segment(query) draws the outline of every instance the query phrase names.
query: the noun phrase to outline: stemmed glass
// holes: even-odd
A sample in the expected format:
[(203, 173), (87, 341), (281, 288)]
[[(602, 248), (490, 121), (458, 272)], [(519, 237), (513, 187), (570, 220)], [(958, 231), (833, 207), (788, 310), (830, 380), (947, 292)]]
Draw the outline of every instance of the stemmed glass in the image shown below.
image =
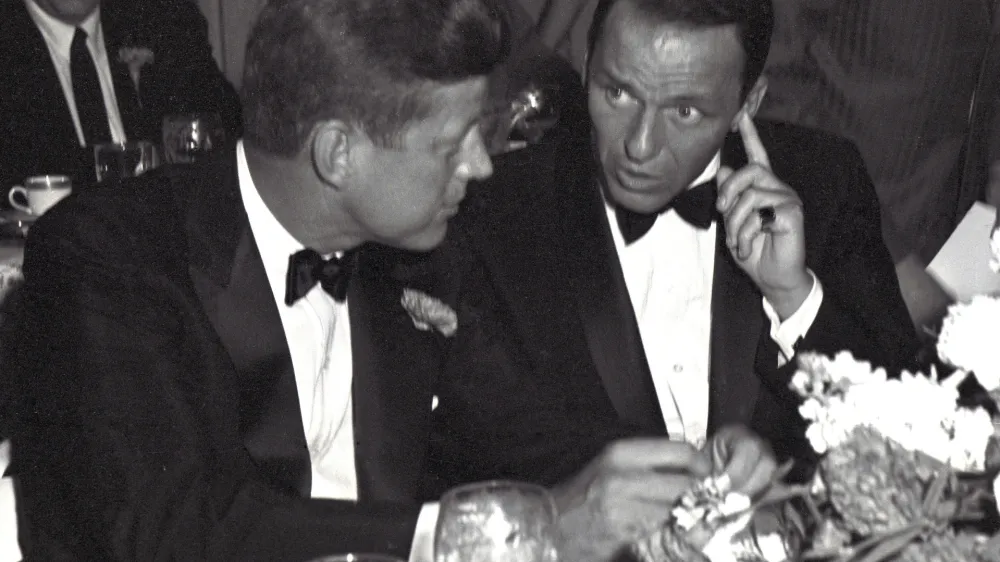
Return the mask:
[(94, 147), (95, 173), (97, 182), (134, 177), (157, 167), (159, 163), (157, 157), (155, 146), (151, 143), (146, 141), (131, 141), (119, 143), (112, 142), (99, 144)]
[(483, 133), (491, 155), (501, 154), (522, 148), (530, 144), (538, 143), (547, 131), (556, 125), (559, 119), (558, 96), (558, 87), (554, 85), (529, 82), (525, 87), (517, 92), (512, 99), (504, 100), (488, 112), (484, 122)]
[(536, 485), (507, 481), (490, 481), (462, 486), (449, 491), (442, 497), (434, 542), (435, 562), (557, 562), (555, 527), (557, 512), (554, 500), (546, 489)]
[(162, 139), (166, 161), (170, 163), (187, 163), (196, 161), (226, 142), (226, 133), (221, 124), (221, 119), (217, 113), (188, 113), (186, 114), (174, 114), (164, 117)]
[(321, 558), (314, 558), (308, 562), (404, 562), (393, 556), (387, 556), (384, 554), (335, 554), (332, 556), (325, 556)]

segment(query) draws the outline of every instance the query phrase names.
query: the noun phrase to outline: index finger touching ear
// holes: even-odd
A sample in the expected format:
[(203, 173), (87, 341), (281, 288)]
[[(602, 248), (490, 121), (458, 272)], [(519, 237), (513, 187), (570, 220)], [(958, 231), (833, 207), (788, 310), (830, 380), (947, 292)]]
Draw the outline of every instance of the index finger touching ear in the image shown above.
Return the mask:
[(738, 126), (745, 148), (749, 163), (756, 163), (766, 168), (770, 169), (770, 161), (756, 128), (749, 114), (745, 111), (739, 121)]

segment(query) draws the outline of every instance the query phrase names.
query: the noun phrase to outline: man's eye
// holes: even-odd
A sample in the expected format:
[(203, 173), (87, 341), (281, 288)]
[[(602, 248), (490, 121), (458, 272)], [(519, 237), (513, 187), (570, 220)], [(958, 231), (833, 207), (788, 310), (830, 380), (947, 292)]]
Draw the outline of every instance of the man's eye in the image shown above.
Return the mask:
[(613, 105), (620, 105), (626, 102), (629, 96), (624, 88), (616, 86), (613, 86), (606, 88), (606, 95), (609, 101)]
[(682, 105), (675, 108), (675, 113), (680, 121), (690, 124), (699, 122), (703, 118), (703, 113), (697, 109), (691, 106)]

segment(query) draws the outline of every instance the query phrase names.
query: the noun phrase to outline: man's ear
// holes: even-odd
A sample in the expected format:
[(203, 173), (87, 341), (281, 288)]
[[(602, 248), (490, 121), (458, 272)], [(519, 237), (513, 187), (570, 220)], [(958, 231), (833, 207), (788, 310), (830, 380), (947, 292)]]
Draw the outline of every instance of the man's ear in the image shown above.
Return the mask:
[(757, 80), (748, 93), (741, 108), (733, 118), (731, 122), (731, 131), (737, 131), (739, 122), (745, 114), (751, 118), (755, 117), (762, 103), (766, 93), (768, 85), (766, 77), (762, 75)]
[(323, 121), (316, 125), (313, 132), (311, 145), (312, 159), (316, 173), (324, 183), (336, 188), (343, 185), (350, 175), (350, 153), (352, 146), (351, 127), (342, 121), (337, 120)]

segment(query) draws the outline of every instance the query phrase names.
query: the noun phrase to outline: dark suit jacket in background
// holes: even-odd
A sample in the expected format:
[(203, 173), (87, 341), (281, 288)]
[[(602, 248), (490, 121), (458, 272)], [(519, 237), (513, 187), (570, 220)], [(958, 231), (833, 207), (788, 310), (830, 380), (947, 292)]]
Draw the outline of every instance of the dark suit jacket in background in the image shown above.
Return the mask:
[(22, 337), (7, 365), (15, 367), (11, 409), (21, 507), (28, 522), (30, 560), (301, 560), (338, 552), (375, 551), (407, 557), (421, 500), (433, 381), (440, 369), (442, 343), (435, 333), (418, 331), (399, 302), (404, 285), (434, 291), (440, 287), (422, 277), (421, 263), (383, 247), (364, 246), (349, 292), (353, 361), (353, 404), (360, 503), (308, 499), (309, 463), (290, 356), (275, 302), (241, 200), (233, 153), (194, 168), (164, 166), (124, 185), (102, 185), (73, 195), (37, 221), (26, 248), (22, 322), (14, 332)]
[[(128, 139), (161, 142), (162, 119), (165, 115), (183, 112), (219, 112), (232, 141), (242, 134), (239, 100), (233, 88), (218, 69), (207, 36), (207, 25), (195, 3), (188, 0), (102, 0), (101, 19), (107, 53), (122, 121)], [(80, 147), (69, 109), (43, 36), (31, 18), (22, 0), (6, 0), (0, 3), (0, 105), (0, 190), (6, 202), (6, 190), (32, 174), (70, 174), (78, 188), (94, 183), (93, 150)], [(153, 52), (155, 60), (142, 68), (138, 88), (134, 85), (126, 65), (118, 60), (121, 47), (145, 47)]]
[[(664, 435), (665, 430), (636, 322), (594, 174), (587, 120), (568, 120), (542, 144), (496, 159), (494, 177), (471, 190), (452, 228), (449, 242), (463, 258), (460, 324), (478, 329), (460, 329), (439, 387), (440, 405), (435, 414), (434, 471), (449, 485), (468, 480), (503, 477), (553, 484), (577, 471), (612, 439), (637, 435)], [(759, 121), (758, 128), (777, 175), (799, 192), (804, 204), (808, 264), (823, 284), (825, 297), (813, 325), (796, 349), (832, 353), (849, 348), (859, 357), (896, 370), (917, 354), (916, 336), (900, 295), (892, 261), (879, 232), (879, 205), (857, 149), (838, 137), (790, 125)], [(709, 433), (728, 424), (746, 424), (771, 441), (780, 457), (811, 458), (794, 397), (787, 387), (795, 362), (777, 369), (778, 348), (771, 338), (758, 289), (738, 267), (724, 246), (724, 229), (720, 226), (713, 286), (709, 416)], [(724, 148), (724, 162), (737, 168), (747, 161), (738, 135), (731, 135)]]

